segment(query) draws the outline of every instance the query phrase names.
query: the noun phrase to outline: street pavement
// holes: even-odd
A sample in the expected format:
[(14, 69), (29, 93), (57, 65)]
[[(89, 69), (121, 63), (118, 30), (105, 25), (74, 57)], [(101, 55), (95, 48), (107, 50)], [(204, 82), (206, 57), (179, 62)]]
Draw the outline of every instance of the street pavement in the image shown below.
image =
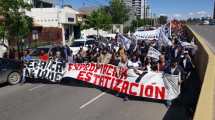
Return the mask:
[(91, 85), (85, 84), (78, 82), (73, 81), (63, 84), (34, 83), (27, 83), (22, 85), (18, 85), (12, 86), (4, 85), (0, 86), (0, 120), (160, 120), (164, 117), (167, 110), (166, 106), (164, 104), (157, 101), (151, 101), (140, 99), (132, 99), (128, 101), (123, 101), (123, 99), (119, 97), (116, 97), (113, 93), (106, 90), (101, 90)]
[(191, 25), (190, 27), (197, 33), (204, 38), (205, 38), (206, 41), (208, 45), (212, 50), (215, 54), (215, 25)]

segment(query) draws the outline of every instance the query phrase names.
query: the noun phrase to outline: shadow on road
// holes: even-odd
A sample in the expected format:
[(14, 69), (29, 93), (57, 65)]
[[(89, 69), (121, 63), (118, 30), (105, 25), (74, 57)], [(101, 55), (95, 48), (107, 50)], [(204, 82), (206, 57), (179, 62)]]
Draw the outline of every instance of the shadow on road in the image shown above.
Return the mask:
[(178, 98), (174, 100), (172, 105), (171, 106), (168, 110), (163, 119), (164, 120), (191, 120), (194, 114), (196, 107), (199, 95), (201, 88), (201, 83), (199, 79), (198, 80), (198, 75), (194, 70), (191, 75), (189, 79), (182, 84), (181, 93)]
[[(123, 99), (124, 97), (124, 95), (122, 94), (117, 95), (118, 92), (105, 88), (101, 87), (85, 82), (73, 79), (74, 78), (65, 78), (59, 83), (53, 83), (47, 80), (33, 80), (29, 79), (25, 82), (33, 84), (35, 83), (39, 84), (37, 83), (48, 84), (58, 84), (66, 86), (78, 87), (82, 87), (91, 88), (97, 89), (103, 92), (105, 92), (114, 96), (119, 97)], [(159, 103), (164, 104), (164, 101), (160, 100), (150, 99), (151, 98), (136, 97), (127, 95), (129, 100), (132, 101), (139, 101)]]
[(5, 87), (9, 85), (8, 83), (1, 83), (0, 86), (0, 88)]

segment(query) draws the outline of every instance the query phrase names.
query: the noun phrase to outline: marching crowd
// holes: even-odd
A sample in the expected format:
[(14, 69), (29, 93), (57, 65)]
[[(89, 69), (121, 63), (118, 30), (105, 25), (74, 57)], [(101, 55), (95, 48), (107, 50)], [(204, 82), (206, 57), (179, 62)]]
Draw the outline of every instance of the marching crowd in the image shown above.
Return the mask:
[[(191, 73), (195, 66), (192, 61), (193, 56), (195, 55), (195, 51), (191, 48), (187, 48), (181, 45), (181, 42), (191, 42), (188, 37), (183, 24), (178, 21), (172, 29), (172, 34), (170, 38), (172, 44), (171, 46), (167, 46), (159, 44), (158, 40), (145, 40), (136, 42), (132, 42), (128, 50), (122, 44), (117, 47), (118, 41), (118, 35), (117, 34), (115, 40), (112, 40), (108, 43), (100, 42), (96, 42), (88, 47), (86, 51), (82, 46), (79, 51), (75, 56), (68, 46), (59, 46), (58, 49), (52, 51), (46, 54), (45, 51), (41, 50), (39, 55), (39, 59), (43, 61), (52, 60), (59, 60), (63, 62), (72, 63), (88, 63), (92, 62), (99, 63), (110, 64), (121, 67), (126, 67), (133, 70), (136, 74), (141, 76), (145, 73), (139, 71), (147, 71), (162, 72), (167, 73), (173, 75), (178, 75), (182, 78), (179, 84), (188, 79)], [(158, 60), (147, 56), (150, 47), (151, 47), (157, 50), (161, 53)], [(31, 55), (31, 51), (25, 50), (23, 54), (22, 60), (26, 62), (33, 59)], [(15, 54), (12, 54), (8, 57), (15, 57)], [(7, 57), (9, 55), (4, 55)]]
[[(115, 40), (112, 40), (106, 43), (102, 42), (96, 42), (93, 44), (88, 46), (86, 51), (82, 46), (79, 51), (75, 56), (68, 46), (59, 46), (47, 53), (43, 50), (40, 51), (38, 58), (43, 61), (52, 60), (59, 60), (63, 62), (74, 63), (87, 63), (94, 62), (98, 63), (111, 64), (117, 66), (126, 67), (129, 69), (133, 69), (136, 74), (141, 75), (138, 71), (151, 71), (164, 72), (170, 74), (176, 75), (180, 75), (182, 81), (188, 79), (193, 68), (195, 67), (192, 61), (192, 59), (195, 54), (192, 48), (187, 48), (181, 45), (181, 42), (190, 42), (187, 34), (184, 30), (184, 26), (181, 22), (173, 24), (176, 26), (172, 30), (172, 35), (170, 39), (172, 43), (171, 47), (159, 44), (158, 40), (148, 40), (150, 41), (145, 40), (136, 42), (132, 42), (128, 50), (122, 44), (117, 47), (119, 41), (116, 34)], [(20, 58), (25, 62), (33, 59), (31, 55), (31, 50), (26, 50), (20, 55), (15, 55), (18, 53), (12, 48), (9, 53), (5, 53), (4, 57), (7, 58), (15, 59), (16, 56), (21, 56)], [(148, 51), (150, 47), (151, 47), (157, 50), (161, 53), (158, 60), (152, 58), (147, 56)]]

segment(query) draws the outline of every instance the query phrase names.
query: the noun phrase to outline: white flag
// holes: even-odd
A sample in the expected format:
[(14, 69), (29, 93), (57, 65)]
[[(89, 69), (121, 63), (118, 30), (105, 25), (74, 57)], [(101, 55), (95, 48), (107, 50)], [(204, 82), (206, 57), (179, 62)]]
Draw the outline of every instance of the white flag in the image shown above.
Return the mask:
[(159, 57), (161, 54), (159, 51), (152, 47), (150, 47), (147, 54), (148, 57), (154, 58), (158, 60), (159, 60)]
[(131, 44), (131, 40), (121, 34), (118, 35), (118, 40), (119, 40), (126, 50), (128, 50), (129, 49)]
[(179, 86), (180, 79), (180, 75), (175, 75), (165, 74), (163, 78), (164, 85), (167, 90), (168, 96), (167, 94), (168, 98), (166, 99), (171, 100), (177, 97), (180, 93), (180, 84)]

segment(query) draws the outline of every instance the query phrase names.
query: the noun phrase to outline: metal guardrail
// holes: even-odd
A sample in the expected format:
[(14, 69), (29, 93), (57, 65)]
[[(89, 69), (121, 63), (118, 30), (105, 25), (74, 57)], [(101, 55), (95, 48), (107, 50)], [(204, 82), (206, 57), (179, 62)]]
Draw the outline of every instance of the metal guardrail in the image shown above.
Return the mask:
[(202, 81), (202, 86), (199, 98), (194, 116), (194, 120), (211, 120), (215, 119), (215, 77), (215, 56), (211, 49), (208, 46), (204, 39), (190, 27), (187, 24), (187, 27), (196, 39), (198, 43), (197, 43), (199, 47), (199, 53), (195, 59), (197, 65), (197, 70)]

